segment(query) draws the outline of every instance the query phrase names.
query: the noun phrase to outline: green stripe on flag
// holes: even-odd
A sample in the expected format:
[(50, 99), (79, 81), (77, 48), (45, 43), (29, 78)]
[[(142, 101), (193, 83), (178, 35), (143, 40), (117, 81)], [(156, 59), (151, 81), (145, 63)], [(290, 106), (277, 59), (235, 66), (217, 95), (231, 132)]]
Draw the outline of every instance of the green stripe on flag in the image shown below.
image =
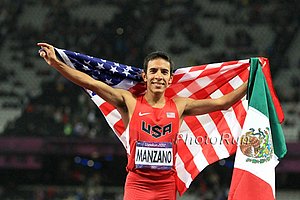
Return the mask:
[(287, 151), (285, 140), (282, 128), (277, 115), (267, 83), (263, 73), (261, 65), (258, 58), (251, 58), (250, 63), (250, 72), (249, 76), (247, 96), (248, 100), (250, 106), (258, 110), (269, 118), (271, 129), (274, 151), (277, 157), (280, 158), (284, 157)]

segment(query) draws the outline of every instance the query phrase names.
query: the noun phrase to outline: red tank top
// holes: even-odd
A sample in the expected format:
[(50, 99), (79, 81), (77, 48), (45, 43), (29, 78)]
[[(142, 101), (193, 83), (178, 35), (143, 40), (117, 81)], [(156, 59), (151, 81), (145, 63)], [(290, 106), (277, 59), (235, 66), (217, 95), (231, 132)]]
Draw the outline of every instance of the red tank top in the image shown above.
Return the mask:
[[(179, 117), (176, 105), (172, 99), (166, 99), (166, 102), (163, 108), (154, 108), (148, 104), (148, 103), (143, 96), (138, 97), (134, 112), (128, 126), (129, 136), (129, 141), (130, 149), (128, 152), (128, 158), (127, 171), (133, 171), (141, 175), (158, 176), (173, 174), (175, 170), (174, 168), (176, 148), (176, 139), (179, 129)], [(165, 170), (157, 170), (141, 168), (137, 168), (135, 160), (137, 144), (141, 142), (161, 144), (166, 143), (172, 144), (173, 157), (173, 161), (171, 169)]]

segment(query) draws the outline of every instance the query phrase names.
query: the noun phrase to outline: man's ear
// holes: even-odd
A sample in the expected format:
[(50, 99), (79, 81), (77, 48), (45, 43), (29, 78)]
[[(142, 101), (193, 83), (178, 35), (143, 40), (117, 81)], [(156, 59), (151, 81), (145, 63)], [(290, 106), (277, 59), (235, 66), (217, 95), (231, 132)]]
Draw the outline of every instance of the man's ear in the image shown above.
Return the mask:
[(143, 71), (141, 75), (143, 80), (145, 81), (143, 82), (147, 82), (147, 80), (146, 73)]

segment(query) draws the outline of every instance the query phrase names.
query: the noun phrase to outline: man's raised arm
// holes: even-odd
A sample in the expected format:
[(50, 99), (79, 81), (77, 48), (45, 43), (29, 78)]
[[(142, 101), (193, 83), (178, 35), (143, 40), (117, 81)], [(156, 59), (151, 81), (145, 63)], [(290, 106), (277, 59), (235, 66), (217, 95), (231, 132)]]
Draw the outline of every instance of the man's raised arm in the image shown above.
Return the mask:
[(213, 112), (219, 110), (224, 110), (229, 109), (232, 105), (245, 96), (247, 89), (247, 87), (248, 81), (244, 83), (239, 87), (233, 91), (219, 98), (215, 99), (206, 99), (196, 100), (188, 98), (178, 98), (177, 103), (178, 101), (178, 104), (181, 108), (183, 116), (194, 115), (199, 115), (208, 113)]
[(130, 95), (128, 91), (119, 89), (112, 88), (112, 87), (100, 81), (94, 79), (88, 75), (84, 73), (70, 67), (58, 59), (55, 53), (54, 47), (52, 45), (45, 43), (37, 43), (37, 45), (41, 47), (39, 53), (49, 65), (53, 67), (59, 72), (66, 78), (76, 84), (82, 87), (90, 90), (94, 92), (106, 101), (119, 108), (127, 107), (124, 99), (124, 95)]

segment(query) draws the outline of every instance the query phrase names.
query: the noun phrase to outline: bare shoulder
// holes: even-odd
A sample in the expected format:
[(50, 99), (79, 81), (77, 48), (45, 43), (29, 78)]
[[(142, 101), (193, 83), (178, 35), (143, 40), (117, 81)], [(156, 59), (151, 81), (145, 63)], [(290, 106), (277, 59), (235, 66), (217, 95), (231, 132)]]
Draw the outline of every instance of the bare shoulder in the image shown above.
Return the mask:
[(173, 98), (173, 100), (175, 103), (177, 107), (179, 115), (181, 116), (184, 112), (187, 104), (190, 102), (190, 98), (184, 97), (177, 97)]
[(176, 104), (185, 105), (195, 100), (187, 97), (176, 97), (174, 98), (173, 99)]
[(125, 104), (126, 108), (127, 108), (129, 113), (132, 113), (135, 107), (136, 103), (137, 97), (129, 91), (127, 90), (121, 89), (117, 89), (117, 92), (121, 94)]
[(120, 92), (125, 99), (126, 100), (136, 100), (137, 97), (132, 93), (130, 91), (122, 89), (117, 89), (117, 92)]
[(189, 98), (185, 97), (176, 97), (172, 99), (174, 100), (173, 101), (177, 104), (185, 104), (188, 100), (189, 102)]
[(128, 124), (133, 114), (135, 108), (136, 102), (136, 96), (135, 96), (130, 92), (126, 90), (122, 89), (114, 89), (114, 91), (118, 97), (119, 99), (118, 103), (116, 104), (115, 105), (115, 106), (120, 114), (125, 127), (127, 127)]

